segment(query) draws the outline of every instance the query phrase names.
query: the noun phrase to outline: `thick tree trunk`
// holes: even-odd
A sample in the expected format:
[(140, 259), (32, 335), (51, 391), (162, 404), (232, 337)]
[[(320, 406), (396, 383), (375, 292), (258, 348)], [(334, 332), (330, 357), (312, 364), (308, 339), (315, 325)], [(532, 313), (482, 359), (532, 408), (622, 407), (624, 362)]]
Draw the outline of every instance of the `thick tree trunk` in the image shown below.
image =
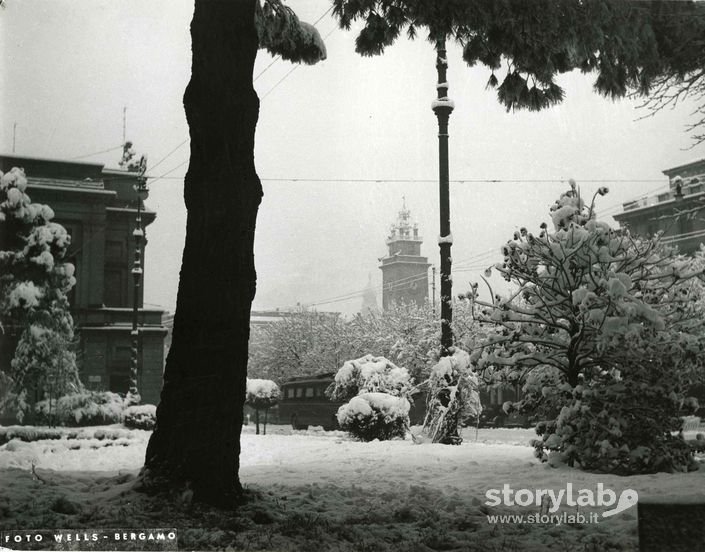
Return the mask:
[(255, 0), (196, 0), (191, 28), (192, 44), (192, 76), (185, 93), (184, 104), (191, 137), (191, 158), (185, 181), (185, 200), (188, 211), (186, 240), (181, 269), (172, 345), (167, 359), (156, 427), (148, 445), (142, 481), (147, 488), (189, 486), (194, 492), (194, 499), (224, 506), (231, 506), (242, 490), (238, 478), (241, 429), (245, 396), (250, 312), (256, 284), (253, 249), (256, 217), (263, 190), (254, 168), (254, 134), (260, 105), (251, 81), (258, 44), (254, 23)]

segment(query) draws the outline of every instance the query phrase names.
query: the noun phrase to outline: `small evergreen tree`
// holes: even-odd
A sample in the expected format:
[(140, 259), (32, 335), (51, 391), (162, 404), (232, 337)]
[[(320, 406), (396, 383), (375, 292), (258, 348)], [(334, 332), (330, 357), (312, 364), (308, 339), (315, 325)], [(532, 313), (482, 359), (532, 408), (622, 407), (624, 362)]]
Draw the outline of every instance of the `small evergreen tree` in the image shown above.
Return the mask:
[(27, 179), (22, 169), (15, 168), (0, 176), (0, 325), (6, 355), (10, 350), (12, 359), (8, 366), (0, 366), (5, 381), (0, 406), (10, 407), (21, 420), (38, 399), (57, 397), (76, 390), (80, 387), (75, 354), (71, 351), (74, 335), (67, 294), (75, 283), (73, 265), (63, 260), (71, 238), (62, 226), (53, 222), (54, 212), (46, 205), (32, 203), (26, 192)]

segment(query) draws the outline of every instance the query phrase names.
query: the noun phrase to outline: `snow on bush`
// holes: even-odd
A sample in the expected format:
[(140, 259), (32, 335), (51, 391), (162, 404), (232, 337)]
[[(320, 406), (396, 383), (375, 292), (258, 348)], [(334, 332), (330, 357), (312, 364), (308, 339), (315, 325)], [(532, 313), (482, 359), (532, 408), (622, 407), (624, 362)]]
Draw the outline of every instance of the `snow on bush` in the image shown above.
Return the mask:
[(246, 401), (254, 407), (256, 408), (255, 404), (264, 404), (271, 403), (270, 406), (276, 403), (280, 396), (280, 390), (277, 384), (273, 380), (259, 379), (252, 379), (248, 378), (246, 386)]
[(268, 409), (276, 405), (280, 397), (280, 390), (278, 386), (274, 381), (263, 379), (252, 379), (248, 378), (246, 386), (246, 404), (255, 409), (256, 434), (259, 434), (260, 410), (265, 410), (264, 433), (266, 434), (267, 417)]
[(46, 400), (38, 402), (35, 406), (35, 414), (39, 423), (47, 425), (51, 422), (55, 425), (70, 426), (86, 426), (119, 423), (123, 421), (123, 412), (126, 406), (125, 399), (116, 393), (105, 391), (85, 391), (69, 394), (52, 401)]
[(646, 360), (623, 366), (621, 371), (604, 372), (573, 388), (564, 383), (556, 391), (547, 388), (546, 395), (550, 399), (555, 392), (568, 397), (562, 400), (563, 407), (555, 419), (537, 424), (537, 432), (540, 437), (532, 442), (537, 457), (545, 461), (577, 465), (586, 470), (624, 475), (660, 472), (681, 472), (695, 469), (691, 448), (677, 433), (682, 425), (681, 415), (683, 404), (678, 377), (674, 377), (672, 364), (655, 361), (655, 355), (645, 351)]
[(396, 437), (404, 437), (409, 425), (409, 416), (410, 404), (407, 399), (386, 393), (376, 392), (358, 394), (338, 409), (337, 418), (340, 427), (356, 438), (363, 441), (371, 441), (375, 439), (386, 440)]
[(407, 396), (412, 387), (411, 377), (407, 369), (399, 367), (383, 357), (376, 357), (369, 354), (357, 359), (345, 362), (336, 374), (334, 382), (327, 392), (332, 400), (349, 400), (357, 395), (364, 393), (386, 393), (394, 396), (403, 397)]
[(139, 436), (135, 436), (134, 432), (125, 429), (103, 428), (68, 428), (58, 427), (54, 428), (48, 427), (24, 426), (8, 426), (4, 427), (0, 427), (0, 446), (4, 445), (12, 441), (27, 443), (46, 440), (64, 440), (68, 441), (83, 440), (124, 440), (139, 439)]
[(424, 423), (424, 433), (428, 435), (434, 443), (459, 444), (462, 440), (459, 434), (459, 427), (462, 421), (471, 417), (475, 418), (479, 416), (482, 410), (479, 393), (479, 384), (477, 376), (472, 370), (468, 353), (456, 347), (451, 356), (442, 357), (432, 369), (428, 383), (429, 387), (427, 411)]
[(153, 430), (156, 422), (156, 406), (151, 404), (142, 404), (127, 407), (123, 412), (123, 422), (126, 427), (132, 429)]

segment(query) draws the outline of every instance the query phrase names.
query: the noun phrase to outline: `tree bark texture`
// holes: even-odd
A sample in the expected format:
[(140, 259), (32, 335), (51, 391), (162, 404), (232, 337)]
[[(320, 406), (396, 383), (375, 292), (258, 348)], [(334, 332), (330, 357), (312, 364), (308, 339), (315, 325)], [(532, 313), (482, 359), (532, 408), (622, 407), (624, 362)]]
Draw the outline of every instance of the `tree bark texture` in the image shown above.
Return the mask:
[(191, 142), (190, 164), (186, 175), (184, 193), (188, 216), (171, 347), (167, 359), (155, 431), (149, 441), (142, 480), (148, 486), (172, 488), (187, 485), (194, 491), (194, 499), (224, 506), (232, 505), (242, 491), (238, 476), (241, 429), (246, 386), (250, 310), (256, 287), (254, 260), (254, 232), (262, 190), (254, 165), (254, 137), (259, 108), (252, 77), (258, 41), (254, 25), (255, 0), (196, 0), (191, 28), (192, 46), (192, 75), (183, 97)]

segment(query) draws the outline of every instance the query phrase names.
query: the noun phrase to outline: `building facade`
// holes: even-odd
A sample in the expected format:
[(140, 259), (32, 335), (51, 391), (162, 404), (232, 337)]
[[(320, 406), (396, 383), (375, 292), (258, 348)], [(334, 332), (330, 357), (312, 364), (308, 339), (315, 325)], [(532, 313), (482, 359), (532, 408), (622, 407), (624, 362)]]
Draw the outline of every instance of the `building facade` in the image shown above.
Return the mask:
[[(137, 172), (107, 169), (100, 164), (42, 159), (0, 154), (0, 170), (5, 172), (15, 167), (23, 168), (28, 179), (27, 193), (33, 202), (48, 204), (55, 213), (54, 221), (65, 227), (72, 239), (66, 258), (75, 266), (76, 284), (70, 294), (69, 299), (79, 341), (77, 355), (82, 380), (88, 388), (126, 393), (128, 388), (132, 340), (131, 336), (134, 289), (131, 271), (135, 247), (134, 234), (138, 198), (134, 188), (137, 178)], [(167, 332), (162, 323), (163, 310), (143, 309), (143, 285), (138, 288), (138, 324), (140, 335), (138, 386), (143, 402), (157, 404), (161, 390), (164, 361), (164, 339)], [(141, 205), (143, 228), (154, 221), (156, 214)], [(147, 245), (146, 234), (143, 243), (143, 268), (147, 265), (144, 253)]]
[(621, 226), (628, 228), (634, 234), (649, 238), (659, 231), (663, 232), (662, 242), (678, 246), (679, 252), (689, 254), (695, 252), (705, 240), (705, 158), (665, 170), (662, 173), (668, 177), (668, 189), (661, 193), (629, 202), (623, 204), (623, 212), (614, 216)]
[(386, 310), (395, 302), (414, 303), (421, 306), (428, 298), (428, 269), (430, 265), (426, 257), (421, 256), (421, 245), (423, 241), (418, 232), (418, 225), (412, 224), (410, 212), (404, 204), (398, 215), (397, 220), (391, 227), (387, 241), (388, 255), (380, 259), (383, 278), (382, 307)]

